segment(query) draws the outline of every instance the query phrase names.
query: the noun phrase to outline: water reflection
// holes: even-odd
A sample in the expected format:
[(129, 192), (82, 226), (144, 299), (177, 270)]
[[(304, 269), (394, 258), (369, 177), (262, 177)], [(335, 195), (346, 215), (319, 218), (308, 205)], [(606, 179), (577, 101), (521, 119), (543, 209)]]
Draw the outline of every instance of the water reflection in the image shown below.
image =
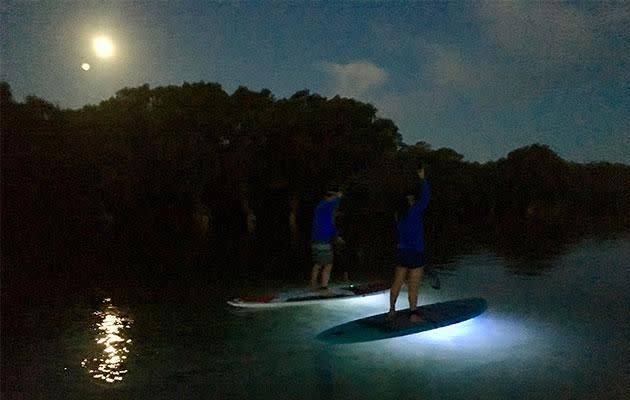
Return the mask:
[(127, 371), (125, 366), (132, 340), (129, 336), (129, 330), (133, 321), (122, 313), (119, 309), (112, 304), (110, 298), (103, 299), (103, 306), (101, 310), (94, 312), (96, 320), (93, 326), (97, 348), (91, 356), (84, 359), (81, 364), (83, 368), (86, 368), (91, 376), (95, 379), (111, 384), (121, 382)]

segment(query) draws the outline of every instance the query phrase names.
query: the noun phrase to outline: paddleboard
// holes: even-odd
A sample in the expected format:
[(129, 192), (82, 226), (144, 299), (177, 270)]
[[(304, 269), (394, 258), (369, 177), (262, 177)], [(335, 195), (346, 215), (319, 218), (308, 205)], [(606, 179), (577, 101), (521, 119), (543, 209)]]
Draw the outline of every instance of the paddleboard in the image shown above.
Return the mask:
[(364, 342), (379, 340), (408, 335), (430, 330), (461, 322), (475, 317), (483, 313), (487, 307), (486, 300), (479, 298), (470, 298), (425, 305), (417, 308), (425, 321), (415, 323), (411, 322), (409, 309), (397, 311), (395, 318), (390, 319), (386, 313), (366, 317), (338, 325), (320, 333), (317, 338), (322, 341), (333, 344), (344, 344)]
[(245, 296), (227, 301), (229, 305), (242, 308), (267, 308), (306, 305), (345, 299), (369, 296), (379, 294), (389, 290), (389, 283), (381, 282), (367, 284), (349, 285), (330, 288), (330, 292), (325, 294), (321, 291), (317, 290), (306, 290), (283, 292), (274, 295), (256, 296)]

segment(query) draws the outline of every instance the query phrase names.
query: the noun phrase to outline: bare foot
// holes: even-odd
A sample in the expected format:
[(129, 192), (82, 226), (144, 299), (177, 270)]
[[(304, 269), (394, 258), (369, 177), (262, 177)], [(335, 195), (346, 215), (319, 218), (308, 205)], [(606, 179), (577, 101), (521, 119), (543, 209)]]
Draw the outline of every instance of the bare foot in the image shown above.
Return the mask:
[(394, 320), (396, 316), (396, 314), (395, 310), (392, 309), (391, 311), (390, 309), (387, 315), (388, 320)]
[(410, 313), (410, 321), (413, 323), (420, 323), (425, 321), (424, 319), (417, 310), (415, 310)]
[(320, 288), (319, 291), (320, 295), (326, 297), (330, 297), (334, 296), (334, 292), (329, 288)]

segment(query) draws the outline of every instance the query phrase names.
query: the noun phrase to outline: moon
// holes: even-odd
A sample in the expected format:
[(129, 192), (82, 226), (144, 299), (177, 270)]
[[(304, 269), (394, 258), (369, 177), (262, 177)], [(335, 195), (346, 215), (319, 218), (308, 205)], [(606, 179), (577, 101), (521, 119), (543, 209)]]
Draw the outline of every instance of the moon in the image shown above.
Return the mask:
[(83, 63), (82, 62), (81, 67), (84, 71), (86, 71), (90, 70), (90, 64), (88, 63)]
[(109, 58), (113, 55), (114, 51), (114, 47), (113, 43), (109, 37), (105, 36), (99, 36), (93, 39), (93, 46), (94, 50), (99, 57), (104, 59)]

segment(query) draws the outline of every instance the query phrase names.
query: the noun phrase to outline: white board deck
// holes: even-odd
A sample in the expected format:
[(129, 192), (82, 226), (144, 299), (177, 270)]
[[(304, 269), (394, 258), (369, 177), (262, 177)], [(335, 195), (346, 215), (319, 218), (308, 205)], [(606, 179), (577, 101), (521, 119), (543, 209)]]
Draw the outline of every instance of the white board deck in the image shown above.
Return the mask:
[(305, 290), (298, 292), (289, 292), (279, 293), (275, 295), (261, 296), (246, 296), (226, 301), (230, 306), (244, 308), (272, 308), (293, 306), (308, 305), (368, 296), (379, 294), (389, 290), (389, 284), (379, 282), (369, 284), (344, 286), (330, 289), (331, 293), (327, 296), (318, 291)]

